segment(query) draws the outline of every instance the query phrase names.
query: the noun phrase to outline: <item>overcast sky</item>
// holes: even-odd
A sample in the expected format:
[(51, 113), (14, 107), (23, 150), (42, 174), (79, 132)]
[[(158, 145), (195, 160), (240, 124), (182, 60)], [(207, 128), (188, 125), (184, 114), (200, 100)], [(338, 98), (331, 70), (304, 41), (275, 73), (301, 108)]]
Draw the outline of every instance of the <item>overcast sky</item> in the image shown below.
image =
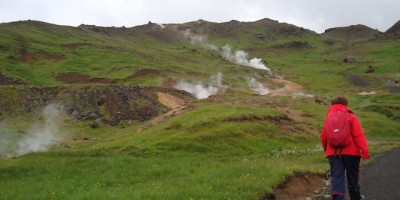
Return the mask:
[(150, 21), (156, 23), (183, 23), (201, 19), (213, 22), (226, 22), (234, 19), (240, 21), (254, 21), (264, 18), (268, 18), (306, 28), (320, 33), (329, 28), (361, 24), (384, 32), (400, 19), (400, 0), (0, 0), (0, 23), (32, 19), (60, 25), (78, 26), (82, 24), (88, 24), (100, 26), (123, 26), (130, 27), (145, 24)]

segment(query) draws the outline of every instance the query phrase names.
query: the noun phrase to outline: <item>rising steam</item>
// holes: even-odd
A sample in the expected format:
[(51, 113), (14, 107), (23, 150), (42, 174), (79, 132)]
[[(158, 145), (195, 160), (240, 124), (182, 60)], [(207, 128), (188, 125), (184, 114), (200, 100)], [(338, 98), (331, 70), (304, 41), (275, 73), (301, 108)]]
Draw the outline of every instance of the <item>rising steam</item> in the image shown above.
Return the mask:
[(60, 128), (62, 124), (63, 120), (63, 112), (62, 106), (55, 104), (50, 104), (45, 107), (42, 112), (42, 116), (44, 120), (44, 122), (32, 125), (27, 134), (17, 133), (13, 133), (2, 131), (0, 133), (1, 140), (0, 143), (0, 157), (15, 157), (27, 154), (33, 152), (43, 152), (48, 150), (48, 146), (51, 145), (58, 144), (64, 135)]
[(200, 99), (204, 99), (209, 97), (209, 96), (217, 94), (225, 91), (228, 87), (229, 86), (223, 85), (223, 77), (221, 72), (220, 72), (216, 75), (211, 76), (210, 83), (206, 85), (201, 82), (194, 83), (183, 80), (178, 81), (176, 85), (175, 86), (176, 89), (183, 90), (187, 92), (192, 94), (195, 98)]
[(183, 33), (184, 37), (189, 40), (192, 44), (199, 44), (208, 43), (208, 39), (207, 36), (199, 35), (192, 33), (190, 29), (186, 29)]
[(247, 80), (249, 88), (256, 94), (263, 95), (269, 94), (270, 93), (269, 89), (264, 86), (263, 84), (255, 80), (255, 78), (250, 78)]
[(199, 44), (208, 49), (210, 49), (218, 52), (222, 57), (228, 61), (239, 65), (246, 66), (259, 69), (266, 70), (270, 71), (270, 69), (264, 65), (261, 58), (254, 58), (248, 59), (248, 53), (242, 50), (234, 51), (233, 52), (231, 48), (228, 44), (220, 48), (214, 45), (209, 43), (208, 40), (207, 36), (199, 35), (193, 33), (188, 29), (187, 29), (183, 32), (183, 36), (187, 39), (193, 44)]
[(218, 51), (218, 50), (217, 46), (214, 45), (209, 43), (208, 41), (208, 37), (203, 35), (199, 35), (192, 33), (190, 29), (186, 29), (183, 33), (184, 38), (188, 39), (192, 44), (199, 44), (203, 46), (204, 48), (216, 51)]
[(260, 58), (253, 58), (249, 60), (247, 57), (248, 57), (248, 53), (242, 50), (234, 51), (232, 51), (231, 47), (228, 45), (226, 45), (221, 48), (221, 52), (220, 53), (222, 57), (229, 61), (239, 65), (251, 67), (264, 70), (271, 70), (265, 66), (262, 62), (262, 59)]

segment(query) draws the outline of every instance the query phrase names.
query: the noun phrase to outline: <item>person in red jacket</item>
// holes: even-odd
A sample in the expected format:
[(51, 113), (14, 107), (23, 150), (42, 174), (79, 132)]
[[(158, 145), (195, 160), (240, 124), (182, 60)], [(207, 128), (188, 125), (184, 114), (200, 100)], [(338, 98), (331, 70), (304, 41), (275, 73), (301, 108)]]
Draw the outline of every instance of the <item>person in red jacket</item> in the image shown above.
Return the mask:
[(347, 107), (348, 101), (346, 98), (341, 96), (333, 99), (331, 103), (332, 104), (328, 111), (328, 114), (333, 111), (339, 109), (350, 113), (349, 118), (352, 141), (341, 149), (340, 154), (335, 148), (331, 146), (327, 138), (326, 122), (324, 123), (324, 127), (320, 136), (325, 153), (325, 154), (329, 161), (332, 181), (332, 200), (344, 200), (345, 196), (345, 173), (346, 171), (350, 200), (359, 200), (363, 198), (360, 193), (359, 178), (359, 174), (360, 158), (366, 159), (370, 158), (367, 141), (360, 124), (355, 114)]

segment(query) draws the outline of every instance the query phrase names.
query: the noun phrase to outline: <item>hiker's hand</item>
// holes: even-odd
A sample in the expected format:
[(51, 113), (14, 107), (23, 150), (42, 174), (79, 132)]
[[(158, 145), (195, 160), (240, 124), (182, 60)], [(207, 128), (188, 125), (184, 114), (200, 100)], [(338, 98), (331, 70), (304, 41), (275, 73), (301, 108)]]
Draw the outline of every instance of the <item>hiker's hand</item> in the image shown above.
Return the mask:
[(369, 153), (370, 152), (362, 152), (362, 158), (365, 160), (369, 159), (371, 156)]

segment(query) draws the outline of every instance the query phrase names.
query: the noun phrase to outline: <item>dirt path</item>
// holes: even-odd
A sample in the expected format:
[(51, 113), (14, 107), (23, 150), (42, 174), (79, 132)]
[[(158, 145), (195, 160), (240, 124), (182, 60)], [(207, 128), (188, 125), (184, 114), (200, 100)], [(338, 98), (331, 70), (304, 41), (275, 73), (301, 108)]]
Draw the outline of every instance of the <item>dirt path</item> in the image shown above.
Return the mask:
[(346, 75), (349, 81), (354, 85), (358, 87), (364, 87), (362, 88), (369, 87), (370, 87), (370, 84), (366, 81), (360, 76), (352, 74), (347, 74), (349, 75)]
[(389, 91), (392, 93), (400, 93), (400, 87), (397, 87), (393, 86), (389, 88)]
[(400, 148), (398, 148), (377, 156), (376, 156), (372, 162), (365, 166), (361, 168), (360, 178), (361, 192), (365, 195), (365, 199), (372, 200), (400, 200)]
[(269, 94), (272, 96), (296, 96), (305, 95), (301, 92), (305, 89), (304, 88), (302, 85), (283, 79), (269, 79), (276, 83), (284, 85), (282, 88), (276, 89), (272, 89)]

